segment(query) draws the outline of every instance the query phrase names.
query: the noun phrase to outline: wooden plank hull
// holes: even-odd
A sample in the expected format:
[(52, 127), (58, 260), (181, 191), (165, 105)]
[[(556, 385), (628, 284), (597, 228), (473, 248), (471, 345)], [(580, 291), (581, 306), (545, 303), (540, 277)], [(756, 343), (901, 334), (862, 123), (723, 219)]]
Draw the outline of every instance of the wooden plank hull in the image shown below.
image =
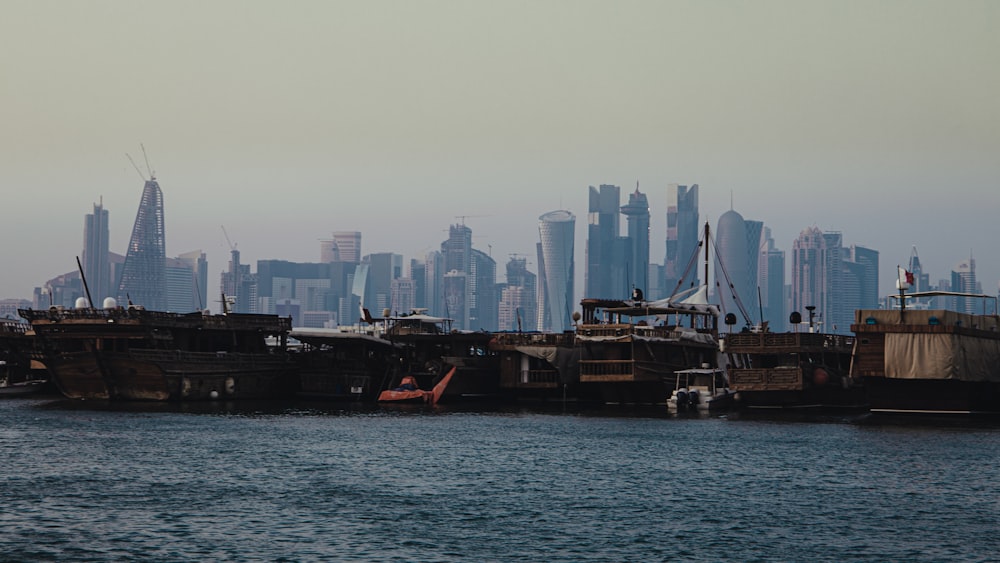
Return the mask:
[(102, 360), (114, 383), (114, 399), (146, 401), (237, 399), (262, 399), (279, 398), (289, 395), (295, 371), (291, 362), (284, 357), (266, 354), (208, 354), (150, 351), (134, 351), (121, 354), (106, 354)]

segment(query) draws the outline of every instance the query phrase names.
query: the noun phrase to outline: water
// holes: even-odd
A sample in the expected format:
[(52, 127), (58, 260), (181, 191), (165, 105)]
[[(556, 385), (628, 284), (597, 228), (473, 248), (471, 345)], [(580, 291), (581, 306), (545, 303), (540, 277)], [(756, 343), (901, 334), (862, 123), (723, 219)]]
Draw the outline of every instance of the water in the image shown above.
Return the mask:
[(670, 418), (659, 410), (623, 417), (619, 411), (557, 412), (350, 408), (322, 405), (92, 405), (40, 399), (0, 401), (0, 453), (5, 477), (0, 488), (0, 559), (19, 561), (118, 561), (122, 560), (357, 561), (985, 561), (1000, 558), (999, 425), (829, 417), (809, 420), (755, 417)]

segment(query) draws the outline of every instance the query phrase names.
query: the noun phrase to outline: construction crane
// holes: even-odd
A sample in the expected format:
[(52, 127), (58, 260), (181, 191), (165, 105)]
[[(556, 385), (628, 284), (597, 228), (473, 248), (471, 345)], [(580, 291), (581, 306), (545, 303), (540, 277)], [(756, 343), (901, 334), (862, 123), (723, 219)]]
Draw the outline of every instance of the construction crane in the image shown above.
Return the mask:
[(124, 153), (136, 171), (144, 181), (151, 181), (155, 180), (155, 174), (150, 167), (149, 160), (144, 145), (140, 143), (141, 150), (142, 150), (148, 174), (148, 178), (137, 165), (132, 157), (128, 153)]
[(238, 246), (234, 243), (232, 243), (224, 226), (225, 225), (220, 225), (221, 228), (227, 243), (231, 251), (231, 252), (235, 252)]
[(128, 153), (125, 153), (128, 159), (136, 171), (144, 181), (148, 181), (147, 177), (143, 174), (132, 158)]
[(460, 215), (458, 216), (454, 216), (454, 218), (459, 219), (461, 219), (461, 225), (464, 226), (465, 224), (465, 219), (470, 218), (480, 218), (489, 217), (493, 215)]
[(150, 166), (149, 161), (144, 145), (140, 143), (141, 150), (142, 150), (147, 170), (151, 181), (155, 180), (155, 173)]

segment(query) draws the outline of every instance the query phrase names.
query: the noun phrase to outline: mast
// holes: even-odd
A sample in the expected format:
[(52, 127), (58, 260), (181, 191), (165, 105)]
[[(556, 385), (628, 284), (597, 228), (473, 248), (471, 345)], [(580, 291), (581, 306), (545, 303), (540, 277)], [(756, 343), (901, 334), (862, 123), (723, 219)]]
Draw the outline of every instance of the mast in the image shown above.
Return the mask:
[(705, 226), (704, 233), (705, 255), (705, 265), (704, 263), (705, 273), (704, 282), (707, 289), (709, 282), (709, 246), (710, 224), (707, 220)]

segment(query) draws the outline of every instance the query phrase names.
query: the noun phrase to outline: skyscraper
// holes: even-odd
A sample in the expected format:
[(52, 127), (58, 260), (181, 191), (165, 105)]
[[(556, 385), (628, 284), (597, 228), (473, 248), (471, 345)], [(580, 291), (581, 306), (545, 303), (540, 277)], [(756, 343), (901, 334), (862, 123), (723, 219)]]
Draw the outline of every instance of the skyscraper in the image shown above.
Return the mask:
[(444, 259), (441, 251), (430, 251), (425, 256), (425, 277), (424, 290), (425, 292), (424, 305), (432, 315), (447, 316), (445, 312), (443, 290), (443, 278), (446, 271), (444, 268)]
[(628, 259), (629, 281), (630, 285), (640, 289), (649, 297), (648, 285), (650, 265), (650, 217), (648, 200), (645, 194), (639, 192), (637, 183), (636, 190), (630, 194), (628, 203), (621, 207), (621, 213), (626, 216), (627, 224), (627, 230), (631, 253)]
[[(258, 313), (257, 292), (257, 277), (251, 273), (249, 264), (242, 264), (240, 260), (240, 251), (233, 247), (231, 251), (231, 259), (228, 264), (228, 270), (221, 273), (220, 280), (220, 299), (224, 297), (227, 302), (225, 306), (229, 311), (237, 313)], [(215, 302), (214, 297), (207, 302)], [(220, 309), (224, 305), (220, 303)]]
[[(976, 294), (981, 293), (976, 277), (976, 264), (974, 259), (970, 256), (969, 258), (960, 262), (951, 273), (951, 291), (958, 293)], [(954, 310), (965, 313), (972, 314), (982, 313), (976, 310), (980, 300), (972, 298), (960, 297), (956, 297), (954, 303)]]
[(765, 228), (762, 237), (763, 243), (759, 261), (758, 284), (761, 289), (762, 297), (763, 320), (768, 322), (771, 332), (781, 332), (787, 330), (787, 316), (785, 298), (785, 252), (777, 249), (769, 228)]
[(537, 281), (537, 275), (527, 270), (527, 258), (512, 257), (506, 265), (506, 274), (507, 284), (502, 290), (499, 312), (499, 330), (506, 331), (532, 331), (537, 330), (537, 307), (536, 303)]
[(624, 289), (624, 264), (626, 257), (616, 247), (620, 234), (620, 190), (618, 186), (601, 184), (599, 188), (589, 187), (588, 235), (586, 246), (586, 254), (587, 266), (585, 284), (585, 295), (592, 297), (617, 297), (616, 284)]
[(446, 271), (453, 271), (468, 272), (470, 267), (472, 246), (472, 229), (463, 224), (450, 225), (449, 232), (449, 238), (441, 244), (441, 249), (445, 262), (444, 266)]
[[(723, 312), (736, 314), (741, 323), (755, 323), (758, 316), (756, 292), (758, 248), (762, 223), (754, 221), (748, 223), (736, 210), (729, 210), (720, 217), (716, 234), (718, 253), (715, 278), (715, 282)], [(756, 241), (749, 240), (756, 234)]]
[(82, 263), (85, 277), (93, 300), (93, 306), (101, 307), (105, 298), (112, 296), (112, 284), (109, 251), (109, 234), (108, 211), (103, 208), (103, 200), (98, 204), (94, 204), (94, 213), (86, 215), (84, 233), (84, 246)]
[(497, 294), (496, 275), (496, 262), (488, 254), (473, 248), (471, 252), (470, 285), (470, 323), (468, 328), (476, 330), (496, 331), (498, 324), (498, 314), (499, 298)]
[[(362, 233), (357, 231), (338, 231), (332, 233), (333, 239), (333, 244), (336, 248), (336, 254), (340, 261), (347, 262), (357, 263), (361, 261), (361, 239)], [(330, 249), (326, 257), (332, 257), (334, 252)]]
[(416, 306), (416, 299), (417, 293), (416, 288), (416, 284), (412, 278), (397, 278), (391, 281), (390, 290), (391, 294), (390, 307), (395, 314), (409, 314)]
[[(391, 308), (392, 288), (392, 281), (402, 277), (403, 263), (402, 255), (391, 253), (376, 253), (363, 256), (362, 265), (368, 265), (366, 272), (364, 290), (364, 294), (358, 294), (364, 307), (369, 309), (374, 314), (381, 315), (385, 308)], [(363, 276), (359, 276), (355, 280), (357, 284)], [(399, 312), (408, 313), (409, 309)]]
[(752, 220), (744, 220), (746, 232), (747, 250), (747, 280), (749, 295), (743, 298), (751, 318), (758, 324), (762, 322), (761, 290), (758, 284), (760, 265), (760, 250), (762, 243), (763, 222)]
[(690, 285), (697, 286), (699, 282), (696, 258), (692, 261), (698, 251), (699, 225), (698, 185), (694, 184), (690, 188), (676, 184), (669, 184), (668, 190), (666, 253), (664, 263), (665, 277), (665, 289), (668, 295), (672, 294), (689, 264), (694, 264), (687, 280)]
[(861, 246), (843, 247), (843, 235), (839, 232), (823, 232), (814, 226), (803, 231), (793, 245), (792, 282), (792, 310), (807, 318), (807, 306), (815, 306), (816, 319), (821, 325), (818, 330), (833, 333), (848, 333), (854, 317), (854, 311), (860, 308), (875, 308), (878, 304), (878, 252)]
[(817, 314), (821, 314), (826, 311), (827, 285), (826, 239), (817, 227), (809, 227), (801, 232), (799, 236), (793, 243), (791, 272), (792, 278), (792, 308), (789, 313), (798, 312), (803, 318), (807, 318), (807, 306), (815, 306)]
[(543, 214), (539, 219), (540, 251), (540, 271), (544, 268), (544, 300), (547, 313), (544, 317), (549, 326), (541, 326), (541, 330), (549, 330), (553, 332), (562, 332), (572, 327), (571, 315), (574, 308), (574, 241), (575, 217), (570, 211), (558, 210)]
[(130, 302), (152, 310), (165, 310), (167, 305), (165, 266), (166, 255), (163, 199), (162, 192), (155, 177), (145, 182), (126, 256), (118, 291), (118, 299), (120, 303)]
[(167, 307), (169, 311), (184, 313), (196, 311), (206, 308), (208, 296), (206, 295), (208, 270), (206, 255), (199, 250), (195, 250), (166, 260), (165, 268), (167, 279), (166, 285), (167, 295)]
[(857, 307), (848, 309), (848, 313), (852, 316), (847, 321), (853, 321), (853, 311), (858, 308), (865, 309), (874, 309), (879, 307), (879, 251), (858, 245), (853, 245), (848, 249), (847, 259), (854, 267), (854, 271), (858, 272), (859, 301)]

